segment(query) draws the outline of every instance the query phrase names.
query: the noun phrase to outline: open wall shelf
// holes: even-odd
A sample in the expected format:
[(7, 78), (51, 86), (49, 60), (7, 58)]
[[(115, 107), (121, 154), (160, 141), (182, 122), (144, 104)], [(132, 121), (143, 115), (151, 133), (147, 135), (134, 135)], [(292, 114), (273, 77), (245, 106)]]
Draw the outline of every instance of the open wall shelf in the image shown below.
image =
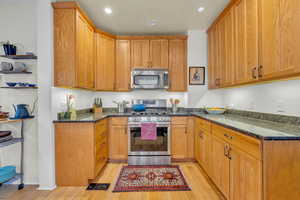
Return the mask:
[(32, 74), (32, 72), (18, 72), (4, 71), (0, 71), (0, 74)]
[(0, 87), (0, 88), (7, 89), (38, 89), (38, 87)]
[(37, 58), (37, 56), (33, 55), (1, 55), (0, 57), (2, 57), (10, 59), (31, 59), (36, 60)]

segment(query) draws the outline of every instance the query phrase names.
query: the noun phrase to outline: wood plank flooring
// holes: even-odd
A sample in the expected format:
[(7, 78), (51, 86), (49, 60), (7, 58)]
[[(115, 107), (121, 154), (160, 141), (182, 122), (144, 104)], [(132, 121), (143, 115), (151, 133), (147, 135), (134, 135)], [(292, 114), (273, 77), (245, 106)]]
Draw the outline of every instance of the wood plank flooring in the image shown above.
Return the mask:
[(14, 189), (5, 187), (0, 189), (0, 199), (19, 200), (95, 200), (165, 200), (219, 200), (224, 198), (211, 186), (201, 168), (195, 163), (180, 163), (179, 165), (182, 172), (192, 190), (192, 191), (161, 192), (134, 192), (116, 193), (112, 193), (115, 183), (121, 168), (124, 164), (115, 164), (109, 163), (99, 177), (97, 182), (108, 183), (112, 183), (108, 191), (86, 191), (84, 187), (59, 187), (52, 191), (38, 191), (34, 186), (27, 186), (23, 191), (16, 191), (15, 186)]

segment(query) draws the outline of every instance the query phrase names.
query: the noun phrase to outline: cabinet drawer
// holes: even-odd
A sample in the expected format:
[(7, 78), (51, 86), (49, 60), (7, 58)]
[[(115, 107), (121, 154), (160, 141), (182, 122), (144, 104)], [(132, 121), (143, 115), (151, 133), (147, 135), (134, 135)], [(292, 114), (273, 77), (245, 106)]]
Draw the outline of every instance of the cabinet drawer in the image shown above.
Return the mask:
[(123, 126), (128, 124), (128, 118), (126, 117), (112, 117), (110, 120), (110, 124), (113, 125), (118, 125)]
[(198, 118), (196, 121), (197, 124), (199, 128), (208, 132), (208, 134), (211, 130), (211, 122), (210, 122), (206, 120), (200, 119)]
[(232, 145), (233, 145), (238, 148), (249, 154), (255, 158), (261, 160), (262, 158), (261, 145), (261, 141), (257, 139), (250, 137), (236, 131), (231, 130), (221, 126), (213, 124), (212, 127), (212, 134), (222, 139)]
[(188, 119), (188, 117), (172, 117), (171, 122), (172, 124), (181, 125), (187, 125)]

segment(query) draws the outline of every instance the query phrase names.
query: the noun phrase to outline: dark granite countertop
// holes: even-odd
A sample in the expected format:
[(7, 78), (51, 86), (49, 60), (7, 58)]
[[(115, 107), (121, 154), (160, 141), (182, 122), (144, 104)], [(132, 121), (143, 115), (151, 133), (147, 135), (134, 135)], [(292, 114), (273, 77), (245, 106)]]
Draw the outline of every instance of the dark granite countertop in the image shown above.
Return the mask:
[[(215, 115), (211, 115), (200, 112), (180, 112), (178, 113), (169, 113), (168, 116), (196, 116), (210, 121), (223, 126), (240, 132), (259, 139), (266, 140), (300, 140), (300, 126), (294, 125), (294, 124), (274, 122), (272, 121), (252, 118), (239, 115), (235, 114)], [(108, 117), (128, 117), (133, 115), (130, 112), (126, 113), (104, 112), (106, 113), (99, 114), (87, 113), (78, 115), (77, 119), (73, 120), (68, 119), (60, 120), (55, 120), (54, 123), (94, 123), (100, 120), (104, 119)]]
[(265, 140), (300, 140), (300, 126), (293, 125), (291, 124), (287, 124), (258, 119), (236, 115), (227, 114), (223, 115), (212, 115), (201, 113), (192, 113), (193, 115), (210, 121), (228, 128), (241, 132), (250, 136)]

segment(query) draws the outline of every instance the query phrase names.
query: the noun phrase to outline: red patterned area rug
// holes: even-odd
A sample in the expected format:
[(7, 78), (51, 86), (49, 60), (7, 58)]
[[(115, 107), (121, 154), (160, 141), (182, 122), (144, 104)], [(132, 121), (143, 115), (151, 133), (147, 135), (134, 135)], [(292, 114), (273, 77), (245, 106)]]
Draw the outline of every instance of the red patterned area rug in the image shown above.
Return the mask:
[(148, 191), (187, 191), (191, 190), (187, 184), (178, 166), (172, 165), (166, 166), (127, 166), (123, 167), (121, 171), (115, 187), (113, 192), (127, 192)]

